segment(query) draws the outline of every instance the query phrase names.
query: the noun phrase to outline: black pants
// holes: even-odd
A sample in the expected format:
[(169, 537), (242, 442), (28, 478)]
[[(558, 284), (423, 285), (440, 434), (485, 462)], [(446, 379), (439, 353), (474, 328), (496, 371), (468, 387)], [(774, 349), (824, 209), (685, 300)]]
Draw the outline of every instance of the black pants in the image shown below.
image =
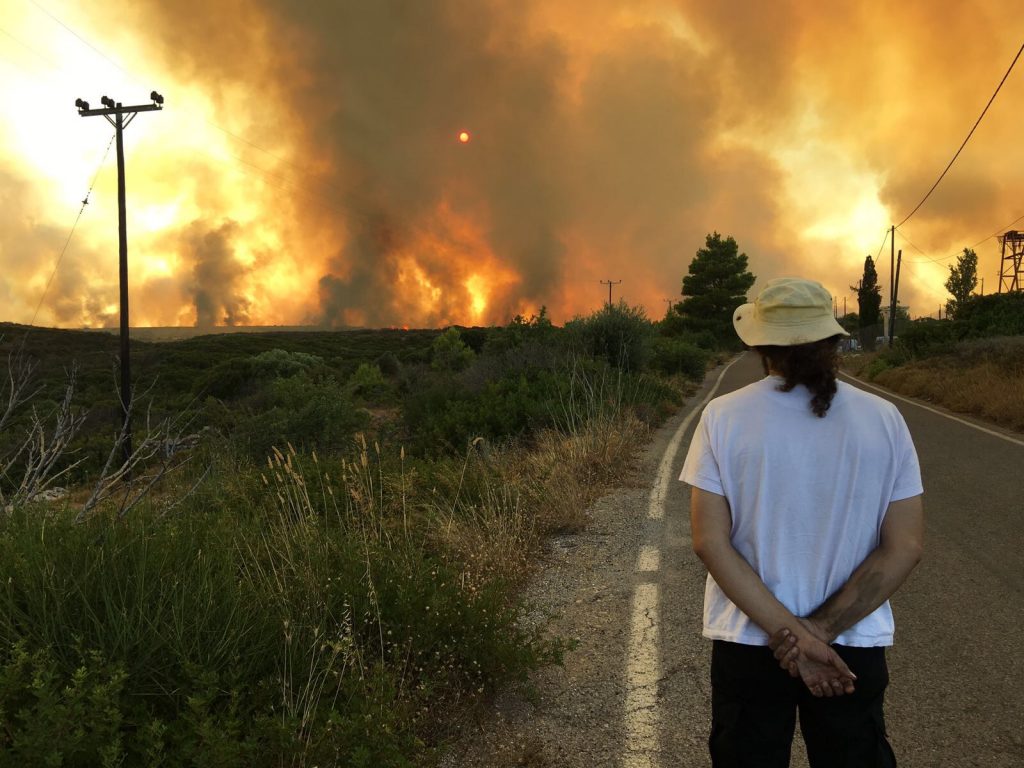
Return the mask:
[(712, 689), (712, 727), (709, 745), (714, 768), (787, 768), (798, 711), (811, 768), (894, 768), (897, 762), (886, 737), (883, 713), (883, 700), (888, 677), (884, 648), (833, 647), (858, 677), (855, 694), (829, 698), (814, 698), (799, 678), (793, 678), (780, 668), (769, 647), (744, 645), (716, 640), (713, 645), (711, 671)]

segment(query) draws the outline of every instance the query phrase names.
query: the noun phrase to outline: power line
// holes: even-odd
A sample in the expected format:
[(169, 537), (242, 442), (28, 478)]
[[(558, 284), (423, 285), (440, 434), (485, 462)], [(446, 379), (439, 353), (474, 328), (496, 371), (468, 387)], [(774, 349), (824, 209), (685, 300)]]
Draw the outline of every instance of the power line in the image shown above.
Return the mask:
[(1024, 215), (1021, 215), (1013, 221), (997, 230), (992, 234), (984, 238), (975, 245), (979, 245), (992, 237), (998, 237), (1020, 221), (1024, 219)]
[[(929, 257), (926, 252), (909, 239), (902, 231), (897, 228), (896, 230), (904, 240), (910, 246), (924, 257), (924, 259), (919, 261), (910, 261), (907, 263), (925, 263), (925, 261), (938, 263), (941, 259)], [(946, 256), (941, 258), (947, 258)]]
[[(926, 258), (922, 260), (911, 260), (907, 263), (926, 263), (924, 262), (938, 263), (945, 262), (962, 255), (962, 250), (947, 256), (934, 258), (928, 256), (927, 253), (913, 243), (902, 231), (897, 228), (902, 238), (911, 246)], [(1024, 219), (1023, 214), (1008, 224), (998, 229), (993, 233), (986, 236), (969, 247), (972, 250), (983, 244), (994, 237), (998, 237), (1019, 222)]]
[(57, 259), (38, 302), (29, 325), (34, 326), (38, 314), (72, 238), (75, 231), (88, 203), (94, 187), (116, 137), (116, 133), (111, 138), (90, 184), (87, 192), (65, 242)]
[(29, 0), (35, 7), (93, 51), (121, 71), (134, 77), (119, 64), (79, 34), (38, 2), (35, 0)]
[[(267, 169), (229, 151), (226, 156), (220, 156), (208, 150), (194, 147), (182, 143), (177, 145), (180, 150), (194, 156), (201, 155), (205, 158), (246, 174), (257, 176), (263, 184), (293, 194), (297, 193), (326, 209), (345, 213), (351, 219), (369, 220), (372, 216), (360, 210), (358, 205), (351, 198), (351, 194), (334, 184), (321, 180), (319, 184), (338, 194), (335, 198), (315, 189), (305, 181), (293, 174), (285, 174)], [(59, 73), (67, 68), (4, 29), (0, 27), (0, 32), (54, 68), (46, 73), (32, 72), (33, 77), (43, 76), (50, 81), (57, 81)], [(289, 165), (304, 176), (309, 177), (308, 171), (296, 163), (281, 157), (236, 133), (203, 119), (206, 124), (247, 145), (265, 154), (274, 160)], [(90, 45), (92, 49), (123, 71), (129, 73), (107, 57), (98, 49)]]
[(884, 237), (874, 260), (876, 263), (880, 257), (881, 252), (885, 245), (888, 240), (890, 233), (890, 229), (886, 228)]
[[(83, 36), (35, 0), (28, 0), (49, 18), (60, 26), (91, 50), (140, 85), (140, 80), (131, 72), (90, 42)], [(266, 155), (277, 162), (286, 164), (305, 175), (309, 175), (309, 170), (290, 160), (281, 156), (266, 148), (224, 127), (204, 118), (199, 118), (209, 126), (242, 143)], [(27, 48), (33, 49), (10, 33), (4, 32), (10, 37)], [(63, 66), (50, 59), (48, 60), (57, 67), (63, 70)], [(36, 55), (43, 56), (36, 51)]]
[(968, 134), (953, 157), (932, 186), (917, 205), (896, 227), (901, 226), (912, 217), (930, 196), (942, 180), (972, 136), (974, 132), (987, 112), (1016, 63), (1024, 49), (1024, 44), (1022, 44), (1008, 69)]
[(31, 46), (25, 43), (7, 30), (1, 27), (0, 28), (0, 33), (1, 33), (12, 40), (20, 46), (37, 57), (44, 61), (49, 61), (46, 56)]
[[(333, 198), (315, 190), (301, 179), (292, 174), (285, 175), (265, 168), (230, 152), (226, 154), (234, 163), (227, 162), (226, 158), (209, 151), (180, 144), (179, 149), (194, 155), (202, 154), (206, 158), (250, 175), (255, 171), (263, 183), (286, 192), (298, 193), (328, 209), (345, 213), (348, 217), (368, 219), (369, 215), (358, 210), (359, 206), (349, 199), (350, 193), (327, 181), (319, 182), (343, 199)], [(246, 138), (204, 118), (199, 118), (207, 125), (279, 162), (290, 166), (303, 176), (309, 177), (308, 170), (294, 162), (282, 157)], [(56, 81), (59, 75), (66, 67), (26, 43), (5, 29), (0, 28), (0, 32), (53, 67), (49, 73), (33, 73), (33, 77), (44, 74), (47, 80)], [(134, 76), (107, 56), (99, 49), (39, 5), (47, 15), (95, 52), (134, 80)]]

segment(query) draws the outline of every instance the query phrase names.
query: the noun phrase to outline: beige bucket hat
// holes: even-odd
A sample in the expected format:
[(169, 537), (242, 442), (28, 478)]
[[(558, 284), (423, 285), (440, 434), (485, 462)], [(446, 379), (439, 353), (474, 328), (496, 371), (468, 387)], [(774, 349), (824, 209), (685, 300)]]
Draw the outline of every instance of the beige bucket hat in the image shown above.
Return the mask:
[(733, 325), (741, 340), (748, 346), (793, 346), (821, 340), (837, 335), (849, 336), (833, 316), (832, 296), (820, 283), (800, 278), (777, 278), (767, 283), (754, 302), (745, 304), (736, 309), (733, 316)]

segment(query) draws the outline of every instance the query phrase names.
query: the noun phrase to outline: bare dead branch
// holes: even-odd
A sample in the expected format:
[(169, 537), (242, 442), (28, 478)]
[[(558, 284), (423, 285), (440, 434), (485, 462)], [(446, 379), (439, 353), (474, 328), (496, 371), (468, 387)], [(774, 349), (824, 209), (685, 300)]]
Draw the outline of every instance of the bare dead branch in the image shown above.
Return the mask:
[[(86, 413), (74, 409), (73, 400), (77, 382), (77, 368), (73, 365), (67, 376), (63, 398), (53, 413), (43, 417), (33, 408), (25, 438), (17, 449), (0, 463), (0, 474), (8, 479), (14, 467), (21, 477), (9, 499), (4, 499), (0, 492), (0, 500), (6, 505), (18, 505), (29, 502), (53, 487), (57, 481), (69, 473), (80, 464), (82, 460), (73, 461), (58, 470), (60, 463), (75, 452), (70, 447), (85, 421)], [(12, 390), (17, 386), (23, 394), (9, 398), (8, 403), (19, 405), (28, 399), (24, 394), (24, 385), (34, 366), (30, 366), (10, 375)]]
[(192, 418), (184, 415), (166, 418), (154, 423), (152, 417), (152, 403), (147, 408), (145, 424), (141, 437), (134, 435), (133, 450), (127, 458), (123, 456), (127, 427), (139, 398), (133, 395), (129, 409), (129, 418), (122, 421), (103, 468), (90, 496), (75, 519), (82, 521), (100, 504), (119, 496), (117, 516), (124, 516), (148, 495), (155, 485), (169, 473), (189, 461), (187, 456), (181, 456), (175, 448), (188, 442), (182, 438)]
[(0, 401), (3, 405), (3, 409), (0, 413), (0, 432), (2, 432), (12, 417), (22, 405), (40, 392), (40, 388), (30, 389), (28, 385), (38, 365), (37, 361), (28, 360), (20, 350), (12, 350), (8, 355), (7, 376), (3, 388), (3, 394)]
[[(188, 461), (188, 450), (200, 439), (198, 435), (184, 435), (193, 418), (187, 412), (154, 422), (151, 403), (147, 408), (144, 428), (130, 455), (124, 458), (123, 453), (133, 408), (151, 392), (155, 382), (138, 396), (133, 397), (128, 419), (123, 420), (114, 437), (112, 446), (90, 496), (75, 520), (82, 521), (103, 502), (116, 499), (118, 516), (123, 516), (140, 503), (165, 476)], [(38, 498), (82, 464), (84, 458), (75, 459), (73, 443), (85, 423), (87, 413), (74, 407), (78, 371), (75, 365), (68, 371), (62, 399), (52, 412), (44, 415), (32, 407), (24, 435), (8, 455), (0, 457), (0, 510), (21, 506)], [(16, 352), (9, 355), (6, 380), (0, 378), (0, 432), (41, 389), (28, 386), (37, 366)], [(9, 496), (5, 497), (3, 487), (9, 488)]]

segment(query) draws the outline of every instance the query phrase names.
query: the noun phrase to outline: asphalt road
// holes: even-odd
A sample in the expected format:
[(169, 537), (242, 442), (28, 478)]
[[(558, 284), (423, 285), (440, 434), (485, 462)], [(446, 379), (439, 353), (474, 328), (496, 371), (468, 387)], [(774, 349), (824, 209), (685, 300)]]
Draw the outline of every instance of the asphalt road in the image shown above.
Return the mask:
[[(525, 687), (502, 692), (489, 715), (464, 727), (466, 735), (442, 763), (447, 766), (577, 766), (589, 768), (654, 768), (710, 766), (706, 745), (710, 722), (709, 642), (700, 637), (705, 568), (692, 552), (689, 534), (689, 488), (676, 481), (701, 407), (708, 397), (739, 388), (763, 376), (757, 356), (749, 354), (709, 375), (702, 388), (656, 436), (637, 467), (641, 482), (603, 498), (591, 511), (592, 523), (584, 533), (551, 541), (545, 566), (529, 588), (528, 600), (550, 619), (550, 631), (577, 641), (562, 667), (543, 669)], [(902, 768), (981, 766), (997, 768), (1024, 767), (1024, 448), (1024, 436), (978, 425), (1013, 438), (1014, 443), (893, 397), (908, 424), (918, 451), (924, 480), (927, 533), (925, 559), (892, 601), (897, 625), (895, 644), (889, 652), (891, 682), (887, 697), (887, 728)], [(791, 764), (796, 768), (807, 765), (798, 735)]]

